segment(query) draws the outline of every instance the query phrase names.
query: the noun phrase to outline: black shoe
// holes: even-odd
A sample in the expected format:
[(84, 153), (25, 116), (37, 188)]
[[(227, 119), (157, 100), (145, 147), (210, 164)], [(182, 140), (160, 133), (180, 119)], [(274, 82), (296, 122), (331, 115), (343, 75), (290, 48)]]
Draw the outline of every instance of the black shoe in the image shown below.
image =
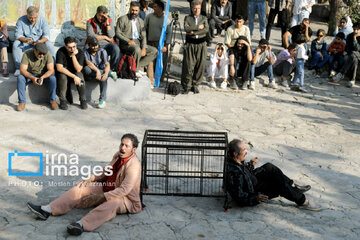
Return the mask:
[(60, 106), (59, 104), (60, 109), (65, 110), (69, 109), (68, 108), (68, 106), (66, 102), (64, 101), (60, 101)]
[(86, 101), (87, 100), (82, 100), (81, 99), (80, 104), (81, 109), (86, 110), (88, 107)]
[(185, 90), (181, 93), (184, 94), (188, 94), (189, 92), (189, 90), (187, 89), (183, 89)]
[(29, 202), (28, 201), (27, 205), (30, 210), (31, 211), (38, 217), (43, 220), (47, 220), (47, 218), (52, 214), (41, 209), (41, 206), (38, 206), (33, 204)]
[(84, 230), (82, 226), (78, 223), (75, 222), (70, 224), (67, 227), (67, 232), (71, 235), (73, 235), (78, 236), (82, 234)]
[(311, 188), (311, 186), (309, 185), (299, 186), (301, 185), (294, 184), (296, 189), (303, 193), (304, 193), (310, 190)]
[(71, 90), (71, 86), (70, 85), (66, 92), (66, 98), (69, 103), (69, 104), (73, 104), (73, 98)]
[(200, 93), (198, 88), (194, 86), (190, 89), (195, 93), (193, 94), (197, 94)]

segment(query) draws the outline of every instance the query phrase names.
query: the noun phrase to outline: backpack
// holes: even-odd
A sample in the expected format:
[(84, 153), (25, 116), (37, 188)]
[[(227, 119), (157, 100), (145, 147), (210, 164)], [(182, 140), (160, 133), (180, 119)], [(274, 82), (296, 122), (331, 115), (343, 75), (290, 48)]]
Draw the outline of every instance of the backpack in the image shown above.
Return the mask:
[(124, 55), (121, 59), (118, 66), (117, 75), (119, 78), (128, 79), (132, 79), (135, 81), (139, 80), (137, 79), (135, 71), (136, 71), (136, 62), (133, 56), (128, 55)]
[(176, 81), (174, 82), (169, 83), (167, 90), (167, 93), (171, 95), (174, 95), (175, 96), (179, 94), (181, 90), (181, 85), (177, 82)]

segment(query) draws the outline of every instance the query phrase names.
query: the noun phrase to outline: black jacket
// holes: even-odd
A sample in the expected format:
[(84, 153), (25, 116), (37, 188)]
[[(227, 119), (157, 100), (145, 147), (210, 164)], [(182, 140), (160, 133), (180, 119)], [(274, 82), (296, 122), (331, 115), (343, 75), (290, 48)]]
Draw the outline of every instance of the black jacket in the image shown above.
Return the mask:
[(221, 8), (220, 2), (216, 2), (215, 4), (214, 2), (211, 8), (211, 19), (214, 19), (216, 23), (222, 24), (222, 21), (224, 21), (232, 18), (232, 6), (230, 2), (227, 3), (224, 8), (224, 16), (220, 16)]
[(253, 172), (254, 168), (252, 164), (250, 163), (239, 164), (232, 159), (228, 159), (226, 170), (226, 178), (225, 182), (226, 186), (226, 190), (237, 204), (241, 206), (253, 206), (258, 204), (257, 197), (258, 193), (255, 191), (254, 187), (257, 182), (256, 178)]
[(360, 37), (357, 37), (357, 41), (354, 41), (354, 32), (350, 34), (349, 34), (346, 39), (346, 46), (345, 51), (349, 54), (350, 54), (355, 51), (356, 51), (360, 52)]

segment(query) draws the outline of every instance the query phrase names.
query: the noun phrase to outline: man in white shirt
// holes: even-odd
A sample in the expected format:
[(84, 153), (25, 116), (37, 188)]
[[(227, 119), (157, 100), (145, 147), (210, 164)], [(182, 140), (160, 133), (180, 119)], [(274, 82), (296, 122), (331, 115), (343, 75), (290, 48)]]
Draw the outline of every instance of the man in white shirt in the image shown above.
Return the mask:
[(233, 47), (235, 43), (240, 36), (245, 36), (247, 39), (250, 45), (251, 45), (251, 42), (250, 31), (248, 27), (244, 25), (246, 21), (246, 18), (241, 15), (237, 15), (235, 21), (235, 25), (233, 25), (227, 29), (225, 36), (225, 40), (224, 41), (225, 45), (229, 48)]

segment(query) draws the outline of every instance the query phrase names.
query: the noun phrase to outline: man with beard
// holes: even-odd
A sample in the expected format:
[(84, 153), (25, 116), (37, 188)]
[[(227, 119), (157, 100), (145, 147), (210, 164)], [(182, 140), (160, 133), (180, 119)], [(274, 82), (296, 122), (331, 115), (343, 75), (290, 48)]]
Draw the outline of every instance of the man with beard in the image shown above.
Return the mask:
[[(301, 24), (296, 26), (292, 27), (287, 31), (285, 33), (283, 36), (283, 41), (285, 45), (285, 48), (288, 48), (289, 44), (289, 37), (291, 37), (291, 43), (296, 43), (296, 39), (299, 39), (299, 35), (305, 35), (306, 39), (306, 42), (310, 41), (310, 37), (311, 37), (313, 33), (311, 28), (310, 27), (310, 21), (308, 18), (304, 18)], [(305, 46), (306, 49), (309, 49), (307, 48), (309, 47)]]
[(96, 15), (93, 18), (89, 19), (86, 26), (87, 37), (95, 37), (99, 42), (100, 47), (106, 50), (108, 56), (110, 56), (110, 66), (112, 71), (114, 71), (110, 73), (112, 78), (117, 79), (116, 73), (121, 56), (120, 49), (116, 43), (114, 39), (115, 35), (115, 26), (114, 22), (108, 15), (108, 9), (104, 6), (98, 6)]
[(118, 214), (122, 214), (129, 213), (134, 214), (140, 212), (142, 208), (140, 197), (141, 167), (141, 163), (135, 153), (139, 143), (137, 137), (132, 134), (126, 134), (122, 136), (119, 151), (115, 153), (109, 165), (105, 166), (102, 172), (91, 176), (89, 179), (81, 181), (69, 190), (47, 205), (35, 205), (29, 202), (27, 206), (40, 220), (47, 220), (50, 215), (56, 216), (65, 214), (75, 208), (83, 208), (96, 207), (86, 215), (82, 219), (67, 226), (67, 230), (70, 235), (81, 235), (83, 231), (92, 231), (113, 218)]
[(85, 81), (89, 81), (94, 80), (99, 81), (100, 87), (100, 95), (99, 102), (97, 107), (102, 109), (106, 107), (106, 100), (107, 82), (110, 70), (110, 65), (108, 61), (108, 56), (105, 50), (99, 47), (99, 43), (96, 37), (89, 37), (87, 40), (88, 48), (85, 52), (85, 57), (86, 65), (84, 68)]
[(298, 208), (315, 211), (321, 210), (321, 207), (308, 200), (303, 193), (311, 189), (310, 185), (302, 186), (295, 184), (293, 180), (289, 179), (280, 169), (271, 163), (267, 163), (260, 167), (255, 168), (255, 165), (259, 163), (258, 158), (251, 159), (250, 162), (245, 162), (245, 160), (247, 153), (246, 147), (244, 142), (238, 139), (233, 139), (228, 145), (228, 151), (225, 181), (226, 190), (235, 202), (240, 206), (254, 206), (266, 202), (270, 199), (281, 196), (297, 204)]
[(83, 67), (85, 63), (85, 56), (83, 51), (77, 48), (76, 38), (71, 37), (66, 37), (64, 40), (65, 46), (61, 47), (57, 52), (56, 57), (56, 68), (57, 72), (56, 75), (58, 86), (58, 94), (60, 101), (60, 108), (67, 111), (68, 107), (66, 102), (66, 98), (71, 105), (73, 101), (71, 90), (71, 82), (74, 82), (77, 88), (79, 95), (80, 105), (81, 109), (87, 109), (84, 77), (82, 73)]
[(139, 69), (143, 68), (156, 58), (157, 53), (157, 49), (151, 46), (147, 46), (146, 33), (144, 25), (144, 21), (138, 16), (140, 10), (140, 6), (139, 2), (134, 2), (134, 1), (130, 3), (130, 13), (119, 18), (117, 22), (116, 29), (116, 36), (119, 40), (120, 49), (124, 53), (130, 55), (134, 57), (136, 62), (137, 76), (140, 77), (139, 73)]
[(190, 90), (195, 94), (199, 93), (198, 86), (202, 80), (206, 65), (207, 50), (206, 41), (206, 35), (209, 29), (208, 25), (207, 18), (201, 15), (200, 16), (201, 8), (201, 3), (199, 0), (195, 0), (191, 2), (192, 10), (192, 14), (185, 17), (184, 22), (184, 27), (186, 34), (186, 43), (184, 56), (183, 60), (181, 82), (184, 90), (183, 94), (188, 94)]

